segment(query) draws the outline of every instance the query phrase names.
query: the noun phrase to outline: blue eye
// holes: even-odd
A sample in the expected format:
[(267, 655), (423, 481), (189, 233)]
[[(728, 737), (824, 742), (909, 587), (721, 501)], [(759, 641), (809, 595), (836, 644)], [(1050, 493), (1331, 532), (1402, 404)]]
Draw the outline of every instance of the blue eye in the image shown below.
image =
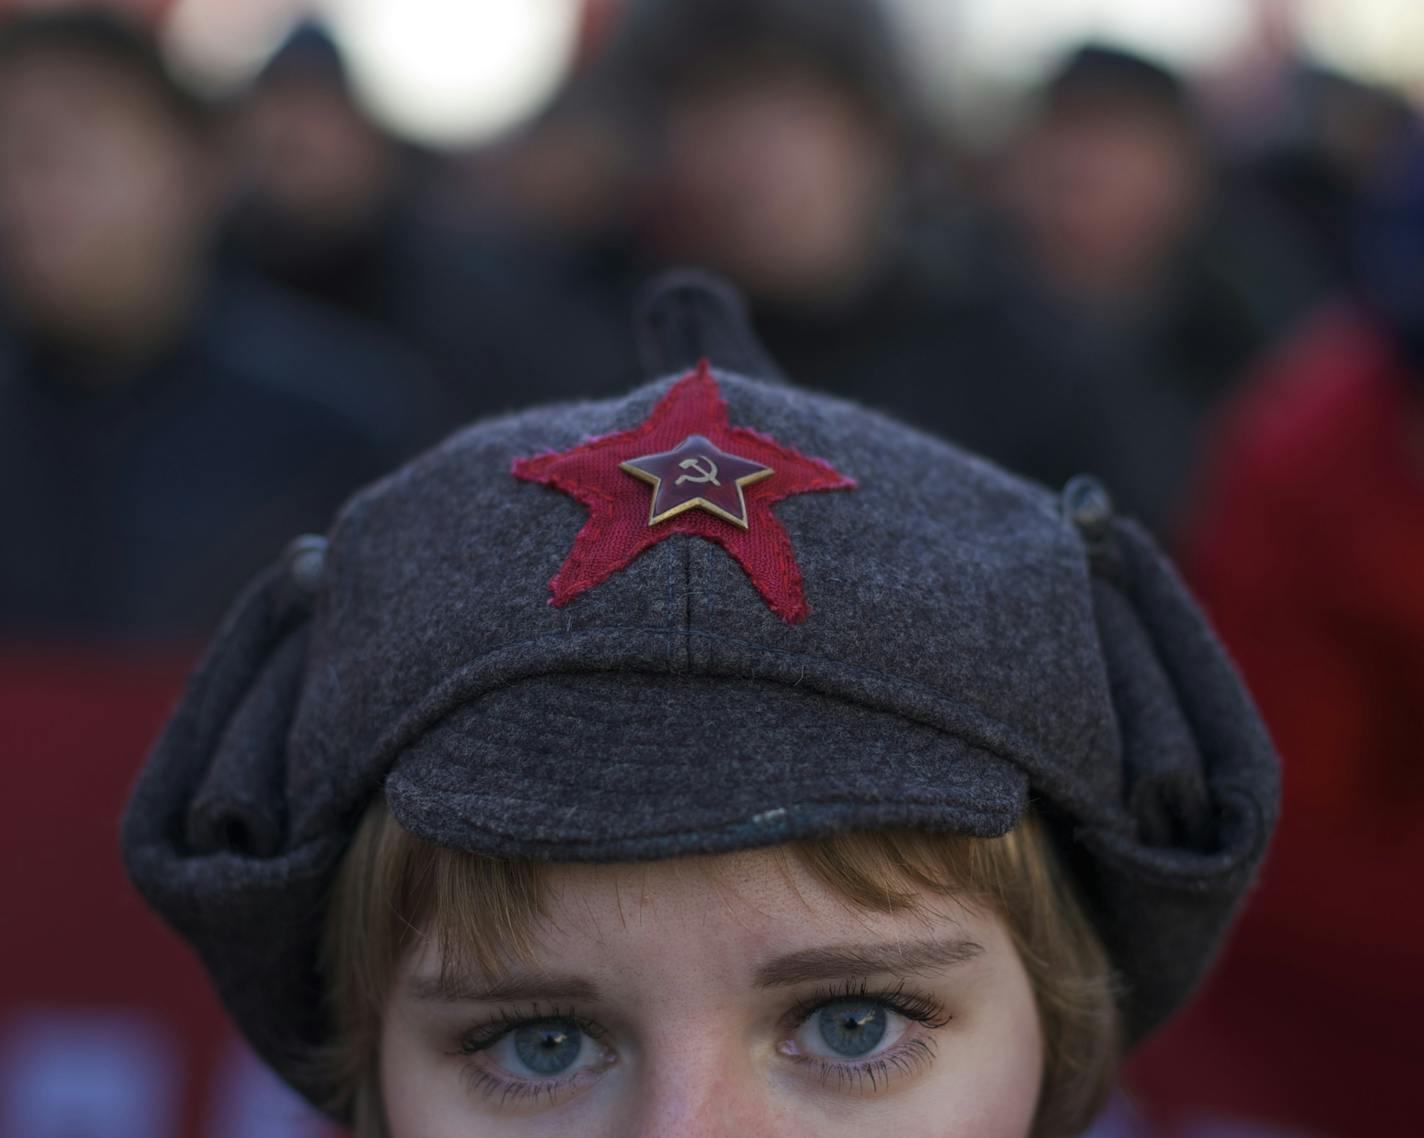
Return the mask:
[(861, 999), (844, 999), (824, 1005), (813, 1016), (821, 1039), (834, 1055), (850, 1058), (864, 1057), (874, 1051), (885, 1038), (889, 1024), (885, 1005), (874, 1001)]
[(617, 1062), (618, 1057), (596, 1024), (569, 1014), (552, 1014), (517, 1018), (511, 1014), (475, 1029), (461, 1041), (460, 1053), (467, 1059), (461, 1073), (475, 1091), (501, 1105), (538, 1101), (549, 1105), (575, 1094)]
[(578, 1062), (584, 1050), (585, 1035), (575, 1023), (561, 1018), (529, 1022), (513, 1029), (507, 1037), (515, 1057), (529, 1072), (541, 1076), (552, 1076), (566, 1072)]

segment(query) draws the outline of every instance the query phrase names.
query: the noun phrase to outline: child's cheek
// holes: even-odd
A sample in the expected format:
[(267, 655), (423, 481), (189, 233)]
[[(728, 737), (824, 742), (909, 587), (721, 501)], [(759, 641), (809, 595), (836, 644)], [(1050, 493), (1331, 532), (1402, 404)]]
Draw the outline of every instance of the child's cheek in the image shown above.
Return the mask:
[(383, 1034), (380, 1062), (381, 1095), (386, 1115), (388, 1138), (484, 1138), (486, 1131), (473, 1129), (467, 1091), (454, 1065), (458, 1060), (453, 1056), (434, 1056), (397, 1022), (387, 1024)]

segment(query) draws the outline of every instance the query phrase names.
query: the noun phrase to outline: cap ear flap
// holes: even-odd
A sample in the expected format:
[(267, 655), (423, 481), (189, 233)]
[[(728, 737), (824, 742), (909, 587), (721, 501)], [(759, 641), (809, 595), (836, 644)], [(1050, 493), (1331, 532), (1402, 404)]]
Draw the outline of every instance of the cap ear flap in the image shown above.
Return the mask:
[(161, 840), (175, 855), (200, 856), (229, 852), (246, 856), (271, 857), (279, 853), (285, 830), (283, 792), (287, 733), (298, 698), (311, 614), (325, 551), (325, 539), (306, 537), (293, 542), (280, 562), (258, 574), (234, 605), (149, 759), (131, 797), (125, 823), (125, 847), (132, 851)]
[(189, 848), (196, 854), (230, 853), (269, 858), (280, 854), (288, 824), (285, 797), (285, 740), (294, 712), (306, 655), (309, 628), (304, 622), (271, 637), (271, 643), (258, 651), (263, 663), (228, 714), (215, 716), (223, 725), (210, 764), (196, 788), (186, 813), (186, 832)]
[(133, 790), (123, 822), (123, 858), (131, 880), (151, 905), (191, 943), (223, 949), (203, 956), (221, 996), (260, 1054), (280, 1065), (290, 1062), (291, 1037), (319, 1038), (319, 1024), (265, 1023), (252, 1009), (270, 1006), (276, 989), (288, 988), (287, 1008), (320, 1006), (306, 996), (316, 981), (313, 951), (325, 879), (345, 844), (345, 834), (292, 845), (286, 811), (287, 736), (302, 690), (306, 650), (324, 562), (325, 539), (304, 537), (293, 543), (280, 563), (259, 574), (234, 606), (149, 758)]
[(1137, 523), (1113, 518), (1093, 549), (1095, 615), (1119, 733), (1123, 793), (1119, 825), (1082, 829), (1075, 837), (1094, 855), (1087, 885), (1111, 954), (1127, 974), (1128, 1038), (1139, 1040), (1186, 999), (1208, 967), (1262, 859), (1279, 809), (1279, 767), (1270, 741), (1231, 661), (1175, 572)]

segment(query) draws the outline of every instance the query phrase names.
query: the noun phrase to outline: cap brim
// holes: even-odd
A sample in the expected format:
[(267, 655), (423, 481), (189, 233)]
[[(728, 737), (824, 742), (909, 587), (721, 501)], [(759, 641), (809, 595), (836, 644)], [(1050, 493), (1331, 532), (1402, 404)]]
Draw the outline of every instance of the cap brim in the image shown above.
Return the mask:
[(759, 847), (830, 832), (904, 826), (990, 837), (1008, 832), (1022, 817), (1028, 798), (1028, 780), (1014, 764), (939, 730), (887, 713), (784, 684), (746, 679), (574, 672), (539, 676), (499, 688), (459, 707), (402, 752), (386, 781), (387, 802), (397, 822), (432, 843), (498, 856), (565, 861), (631, 861)]

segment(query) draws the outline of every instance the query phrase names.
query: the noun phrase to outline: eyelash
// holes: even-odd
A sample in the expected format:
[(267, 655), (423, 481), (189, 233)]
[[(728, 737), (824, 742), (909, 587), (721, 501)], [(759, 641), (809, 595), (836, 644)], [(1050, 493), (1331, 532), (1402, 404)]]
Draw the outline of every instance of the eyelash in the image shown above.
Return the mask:
[[(896, 1045), (890, 1052), (862, 1062), (838, 1062), (818, 1056), (790, 1056), (793, 1060), (815, 1068), (823, 1085), (835, 1084), (836, 1090), (864, 1093), (868, 1084), (871, 1094), (882, 1088), (896, 1075), (911, 1075), (923, 1070), (935, 1058), (935, 1040), (922, 1036)], [(788, 1031), (804, 1025), (821, 1008), (844, 999), (869, 999), (932, 1032), (944, 1026), (952, 1019), (938, 1000), (926, 995), (906, 992), (903, 981), (890, 989), (877, 989), (862, 981), (849, 981), (839, 986), (820, 989), (788, 1010), (781, 1022)], [(468, 1031), (460, 1040), (456, 1053), (469, 1059), (493, 1046), (514, 1029), (534, 1021), (556, 1019), (570, 1022), (594, 1042), (607, 1046), (607, 1034), (596, 1024), (578, 1015), (573, 1009), (535, 1007), (520, 1011), (501, 1009), (492, 1019)], [(544, 1100), (551, 1104), (587, 1072), (581, 1071), (562, 1079), (534, 1080), (502, 1077), (475, 1062), (466, 1062), (463, 1075), (472, 1090), (500, 1107)]]
[(864, 1094), (868, 1083), (870, 1094), (883, 1089), (894, 1075), (908, 1076), (924, 1071), (936, 1054), (935, 1040), (921, 1037), (897, 1045), (895, 1049), (885, 1055), (861, 1062), (836, 1062), (818, 1057), (802, 1057), (792, 1060), (810, 1064), (816, 1069), (822, 1086), (833, 1086), (836, 1090)]
[(845, 982), (837, 986), (819, 989), (790, 1009), (784, 1019), (792, 1026), (800, 1026), (822, 1007), (838, 1001), (850, 999), (863, 999), (876, 1002), (908, 1019), (921, 1024), (932, 1030), (945, 1026), (951, 1018), (938, 1000), (926, 995), (906, 992), (903, 980), (891, 988), (875, 988), (862, 980)]

